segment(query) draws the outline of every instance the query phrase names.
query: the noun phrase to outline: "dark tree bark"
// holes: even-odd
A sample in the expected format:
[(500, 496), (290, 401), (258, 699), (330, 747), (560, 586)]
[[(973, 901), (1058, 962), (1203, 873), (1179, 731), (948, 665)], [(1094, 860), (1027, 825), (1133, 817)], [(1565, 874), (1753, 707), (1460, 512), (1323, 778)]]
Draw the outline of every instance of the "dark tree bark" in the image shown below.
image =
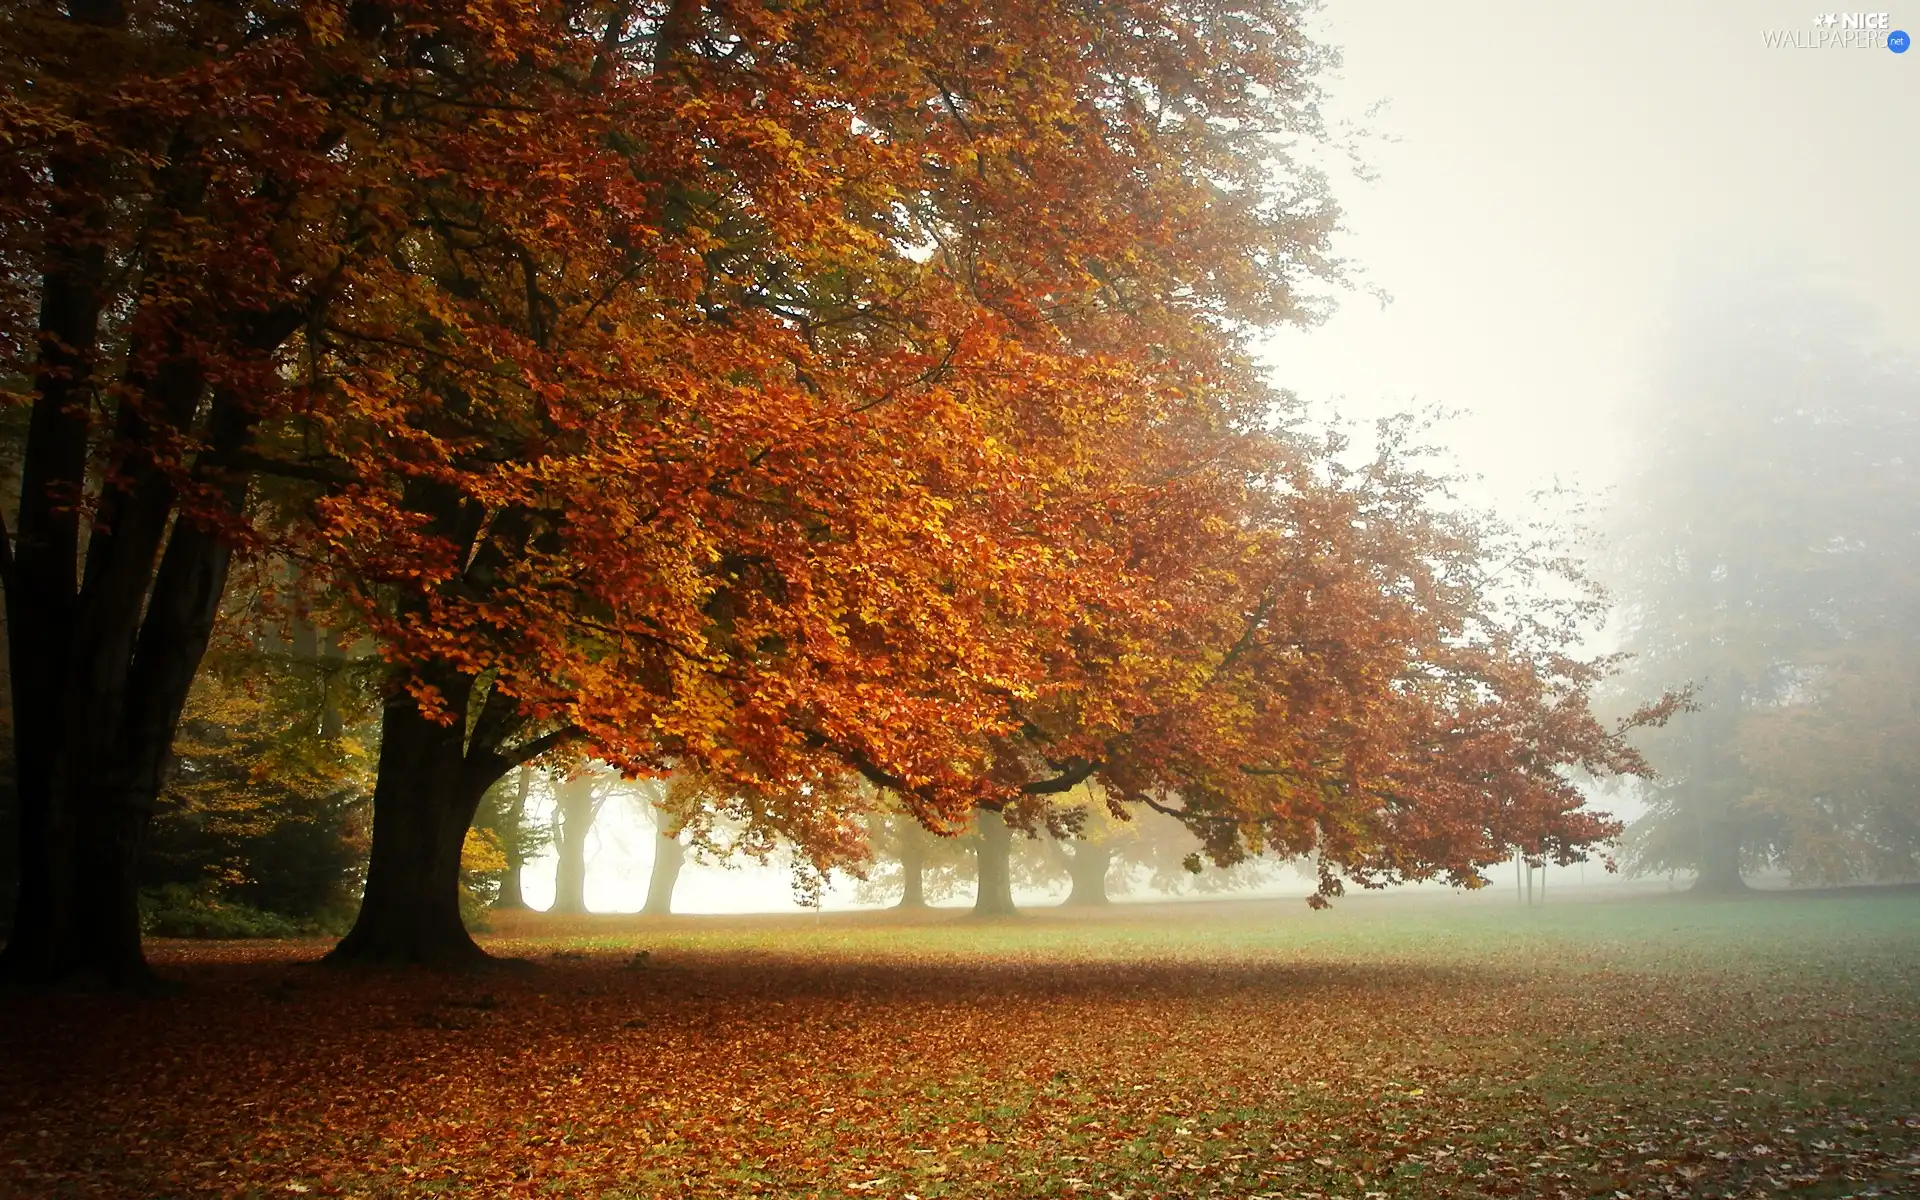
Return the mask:
[[(422, 713), (403, 680), (396, 680), (383, 710), (382, 741), (374, 793), (374, 823), (367, 885), (354, 927), (327, 956), (328, 963), (457, 966), (478, 964), (489, 958), (470, 937), (460, 913), (460, 858), (466, 835), (486, 791), (509, 770), (574, 737), (576, 731), (565, 727), (507, 746), (526, 726), (515, 701), (494, 689), (479, 700), (474, 677), (443, 669), (419, 672), (414, 680), (433, 688), (444, 704), (444, 723)], [(478, 698), (479, 715), (467, 719)]]
[(601, 803), (596, 794), (596, 781), (591, 775), (580, 773), (555, 786), (555, 841), (557, 856), (554, 900), (548, 912), (564, 914), (582, 914), (588, 911), (585, 900), (586, 866), (586, 843)]
[(1096, 906), (1110, 904), (1110, 899), (1106, 890), (1107, 878), (1112, 860), (1111, 847), (1104, 843), (1076, 840), (1072, 845), (1068, 862), (1071, 885), (1070, 891), (1063, 903), (1067, 906)]
[[(41, 279), (40, 357), (23, 461), (16, 543), (5, 574), (18, 798), (20, 872), (13, 930), (0, 967), (9, 978), (57, 976), (76, 955), (69, 942), (74, 874), (71, 806), (57, 801), (53, 789), (64, 730), (60, 698), (68, 671), (78, 603), (79, 513), (69, 498), (77, 495), (84, 480), (105, 255), (100, 241), (76, 238), (77, 245), (54, 243)], [(102, 169), (76, 148), (64, 147), (51, 156), (49, 170), (62, 194), (73, 194)], [(97, 237), (105, 222), (105, 206), (56, 203), (55, 218)]]
[[(507, 768), (489, 755), (476, 763), (462, 745), (463, 711), (448, 725), (422, 714), (411, 695), (400, 689), (384, 706), (382, 739), (374, 797), (374, 827), (366, 888), (355, 925), (327, 957), (334, 963), (468, 965), (487, 958), (471, 937), (460, 914), (460, 860), (465, 837), (484, 792)], [(449, 696), (464, 711), (465, 692)]]
[[(17, 516), (17, 537), (4, 561), (15, 743), (20, 873), (12, 934), (0, 961), (0, 976), (27, 980), (50, 979), (91, 966), (117, 973), (108, 955), (78, 945), (76, 826), (78, 805), (65, 752), (70, 720), (65, 694), (75, 665), (73, 636), (79, 617), (80, 497), (85, 480), (106, 265), (107, 205), (103, 196), (107, 167), (95, 153), (67, 142), (49, 154), (48, 170), (54, 187), (47, 258), (40, 278), (39, 345)], [(74, 21), (99, 25), (118, 24), (119, 15), (91, 5), (69, 10)], [(118, 969), (143, 975), (144, 963), (127, 963)]]
[(917, 819), (910, 816), (899, 818), (899, 859), (902, 871), (903, 892), (897, 907), (908, 911), (927, 908), (924, 889), (924, 879), (926, 858), (925, 835)]
[(655, 852), (643, 914), (665, 916), (672, 913), (672, 896), (685, 862), (686, 851), (679, 839), (681, 830), (677, 822), (667, 813), (655, 807), (654, 816), (656, 825)]
[[(529, 737), (529, 719), (513, 697), (446, 663), (417, 666), (409, 677), (396, 678), (383, 713), (383, 737), (374, 795), (374, 824), (367, 886), (355, 926), (327, 957), (329, 962), (440, 965), (472, 964), (486, 959), (460, 918), (460, 850), (485, 792), (507, 772), (578, 735), (568, 726)], [(435, 480), (416, 480), (406, 489), (406, 508), (428, 517), (428, 528), (448, 542), (466, 570), (444, 587), (481, 594), (529, 535), (525, 510), (494, 511)], [(443, 720), (437, 721), (418, 710), (409, 683), (440, 697)], [(425, 613), (423, 597), (402, 597), (402, 609)]]
[[(57, 536), (24, 538), (7, 576), (17, 742), (22, 870), (14, 930), (0, 962), (0, 976), (49, 982), (76, 975), (122, 986), (151, 978), (141, 948), (138, 905), (140, 847), (170, 760), (173, 735), (214, 624), (231, 562), (225, 538), (193, 518), (174, 519), (177, 489), (146, 447), (192, 421), (206, 383), (197, 362), (174, 357), (128, 381), (141, 400), (123, 402), (115, 434), (119, 451), (101, 495), (77, 588), (72, 587), (72, 564), (44, 561), (75, 552), (63, 528)], [(247, 442), (254, 422), (238, 396), (216, 392), (206, 432), (215, 457), (230, 453)], [(44, 532), (43, 499), (79, 485), (37, 475), (22, 496), (22, 527)], [(196, 467), (194, 474), (237, 514), (247, 491), (247, 479)], [(58, 448), (35, 447), (31, 429), (26, 458), (58, 458)]]
[[(199, 216), (206, 185), (184, 148), (184, 127), (146, 193), (118, 196), (126, 180), (108, 151), (70, 139), (50, 148), (33, 401), (22, 455), (17, 537), (11, 546), (0, 529), (0, 579), (7, 593), (21, 869), (13, 930), (0, 961), (0, 976), (30, 982), (82, 977), (118, 984), (146, 981), (137, 905), (139, 848), (170, 758), (172, 738), (226, 585), (230, 552), (221, 527), (240, 520), (248, 479), (216, 466), (247, 446), (257, 416), (250, 397), (234, 390), (308, 319), (319, 297), (262, 310), (227, 308), (212, 294), (182, 305), (176, 264), (149, 257), (111, 266), (127, 284), (108, 285), (115, 206), (129, 197), (159, 224)], [(83, 34), (61, 70), (100, 73), (87, 84), (107, 92), (123, 48), (112, 40), (126, 13), (114, 0), (75, 0), (65, 8), (69, 21), (101, 32), (97, 61)], [(191, 516), (180, 513), (178, 464), (168, 457), (181, 441), (201, 440), (209, 452), (189, 468), (203, 490)], [(129, 310), (127, 346), (110, 356), (101, 346), (101, 318), (109, 302)], [(114, 405), (113, 430), (103, 471), (88, 460), (98, 414)], [(120, 373), (111, 394), (99, 386), (107, 370)]]
[(999, 917), (1017, 915), (1011, 889), (1011, 852), (1012, 832), (999, 811), (981, 808), (976, 810), (979, 831), (976, 852), (978, 868), (976, 901), (972, 913), (979, 917)]

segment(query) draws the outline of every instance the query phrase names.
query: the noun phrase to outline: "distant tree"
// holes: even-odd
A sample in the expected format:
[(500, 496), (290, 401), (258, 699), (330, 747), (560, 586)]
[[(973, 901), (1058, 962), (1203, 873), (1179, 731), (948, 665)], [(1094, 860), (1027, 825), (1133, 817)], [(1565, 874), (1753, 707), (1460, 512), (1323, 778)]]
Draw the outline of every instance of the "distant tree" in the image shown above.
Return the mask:
[(857, 898), (870, 904), (891, 900), (902, 910), (919, 910), (950, 899), (964, 892), (975, 871), (975, 857), (970, 834), (965, 830), (945, 836), (928, 831), (920, 821), (890, 802), (887, 808), (873, 815), (869, 838), (871, 857), (854, 891)]
[(1070, 889), (1062, 904), (1068, 907), (1102, 906), (1111, 902), (1108, 892), (1109, 878), (1114, 860), (1113, 845), (1109, 842), (1080, 835), (1063, 844), (1066, 849)]
[(1109, 807), (1104, 790), (1089, 786), (1070, 839), (1051, 841), (1064, 866), (1070, 888), (1062, 903), (1071, 907), (1108, 904), (1113, 893), (1127, 894), (1145, 888), (1168, 894), (1192, 891), (1217, 892), (1257, 885), (1270, 875), (1271, 861), (1250, 858), (1223, 869), (1209, 861), (1193, 831), (1176, 819), (1150, 810)]
[(553, 782), (552, 841), (556, 851), (555, 892), (548, 912), (579, 915), (588, 911), (585, 898), (588, 840), (603, 807), (619, 786), (619, 777), (601, 764), (580, 764)]
[(901, 894), (896, 907), (905, 910), (915, 910), (927, 907), (925, 884), (928, 835), (917, 820), (910, 818), (893, 818), (889, 825), (896, 839), (896, 855), (901, 875)]
[(498, 842), (507, 865), (501, 880), (495, 907), (506, 909), (524, 909), (523, 875), (525, 864), (542, 852), (552, 841), (551, 824), (537, 820), (530, 806), (533, 785), (538, 772), (530, 765), (523, 766), (489, 790), (476, 818), (476, 827), (489, 832)]
[(988, 807), (977, 808), (974, 847), (976, 862), (976, 892), (972, 914), (977, 917), (1011, 916), (1017, 912), (1012, 893), (1012, 849), (1015, 831), (1008, 823), (1002, 810)]
[(1803, 689), (1788, 703), (1750, 714), (1741, 729), (1738, 752), (1756, 786), (1742, 806), (1769, 835), (1777, 863), (1797, 880), (1822, 883), (1913, 878), (1920, 874), (1920, 656), (1912, 639), (1872, 636), (1850, 642), (1814, 660)]
[(1912, 875), (1920, 837), (1913, 815), (1911, 746), (1917, 733), (1911, 647), (1920, 624), (1920, 371), (1869, 342), (1869, 323), (1843, 303), (1811, 291), (1764, 285), (1699, 300), (1695, 317), (1670, 333), (1635, 423), (1635, 463), (1611, 522), (1612, 579), (1625, 602), (1626, 646), (1635, 656), (1622, 682), (1634, 689), (1693, 681), (1698, 709), (1640, 737), (1660, 776), (1643, 787), (1648, 809), (1624, 842), (1633, 869), (1692, 872), (1701, 892), (1743, 891), (1743, 869), (1772, 863), (1809, 882)]
[(643, 912), (648, 915), (671, 916), (674, 892), (687, 859), (687, 849), (682, 839), (686, 821), (667, 800), (672, 793), (674, 780), (649, 780), (632, 792), (654, 829), (652, 861)]

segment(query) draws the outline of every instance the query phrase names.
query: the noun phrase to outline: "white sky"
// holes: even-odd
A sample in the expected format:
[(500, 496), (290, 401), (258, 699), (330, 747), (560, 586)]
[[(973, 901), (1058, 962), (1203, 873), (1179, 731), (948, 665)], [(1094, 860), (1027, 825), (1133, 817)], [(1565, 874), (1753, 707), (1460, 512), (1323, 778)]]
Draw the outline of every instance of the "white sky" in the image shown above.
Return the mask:
[[(1328, 115), (1372, 128), (1358, 149), (1378, 180), (1334, 179), (1346, 217), (1338, 251), (1362, 269), (1358, 280), (1394, 297), (1384, 308), (1363, 290), (1345, 295), (1340, 313), (1316, 330), (1278, 334), (1267, 347), (1276, 380), (1326, 410), (1361, 419), (1418, 405), (1470, 411), (1441, 431), (1464, 468), (1484, 478), (1474, 498), (1518, 514), (1529, 492), (1561, 480), (1596, 495), (1612, 482), (1625, 449), (1620, 421), (1652, 330), (1702, 276), (1797, 271), (1878, 311), (1887, 334), (1920, 347), (1920, 155), (1920, 49), (1768, 49), (1763, 31), (1814, 34), (1812, 4), (1771, 0), (1330, 0), (1319, 29), (1346, 57)], [(642, 903), (651, 853), (651, 832), (611, 804), (589, 869), (589, 907), (633, 911)], [(681, 912), (792, 908), (784, 871), (689, 867), (676, 900)], [(552, 889), (550, 861), (529, 870), (528, 901), (543, 906)], [(1920, 32), (1920, 2), (1891, 14), (1893, 28)]]
[[(1328, 114), (1375, 130), (1358, 148), (1378, 180), (1334, 179), (1347, 226), (1338, 246), (1393, 303), (1352, 292), (1328, 324), (1272, 339), (1275, 381), (1351, 417), (1431, 404), (1472, 411), (1445, 432), (1465, 469), (1486, 477), (1482, 499), (1508, 508), (1557, 477), (1597, 493), (1611, 483), (1624, 450), (1617, 414), (1636, 379), (1643, 347), (1675, 296), (1704, 275), (1795, 270), (1859, 298), (1908, 343), (1920, 342), (1920, 157), (1920, 51), (1767, 49), (1762, 31), (1814, 32), (1812, 3), (1726, 0), (1449, 0), (1331, 0), (1320, 22), (1322, 36), (1345, 52)], [(1920, 4), (1891, 15), (1893, 27), (1920, 31)]]

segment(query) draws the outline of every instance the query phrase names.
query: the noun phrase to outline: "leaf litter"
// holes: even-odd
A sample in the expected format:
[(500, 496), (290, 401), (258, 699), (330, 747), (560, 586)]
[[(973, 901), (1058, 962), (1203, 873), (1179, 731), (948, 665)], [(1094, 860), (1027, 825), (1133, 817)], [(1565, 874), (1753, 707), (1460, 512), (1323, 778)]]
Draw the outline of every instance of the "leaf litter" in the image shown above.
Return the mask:
[(1377, 1197), (1472, 1196), (1585, 1197), (1920, 1196), (1920, 905), (1910, 897), (1821, 908), (1782, 924), (1780, 904), (1693, 910), (1673, 929), (1668, 906), (1629, 903), (1558, 926), (1476, 911), (1465, 919), (1358, 917), (1328, 930), (1244, 904), (1234, 925), (1148, 907), (1095, 922), (1036, 916), (1005, 927), (946, 921), (900, 924), (878, 914), (807, 920), (548, 923), (521, 918), (491, 948), (533, 961), (470, 976), (315, 968), (322, 942), (160, 944), (153, 957), (180, 987), (158, 997), (11, 994), (0, 998), (0, 1195), (404, 1196)]

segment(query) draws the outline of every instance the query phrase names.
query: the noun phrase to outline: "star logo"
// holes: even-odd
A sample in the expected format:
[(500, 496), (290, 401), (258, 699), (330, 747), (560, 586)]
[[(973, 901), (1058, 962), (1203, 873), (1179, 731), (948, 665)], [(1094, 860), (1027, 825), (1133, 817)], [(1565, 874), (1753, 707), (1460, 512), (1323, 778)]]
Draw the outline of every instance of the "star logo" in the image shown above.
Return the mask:
[(1813, 24), (1817, 26), (1826, 26), (1831, 27), (1837, 23), (1837, 18), (1835, 14), (1829, 13), (1825, 14), (1816, 14), (1813, 18)]

